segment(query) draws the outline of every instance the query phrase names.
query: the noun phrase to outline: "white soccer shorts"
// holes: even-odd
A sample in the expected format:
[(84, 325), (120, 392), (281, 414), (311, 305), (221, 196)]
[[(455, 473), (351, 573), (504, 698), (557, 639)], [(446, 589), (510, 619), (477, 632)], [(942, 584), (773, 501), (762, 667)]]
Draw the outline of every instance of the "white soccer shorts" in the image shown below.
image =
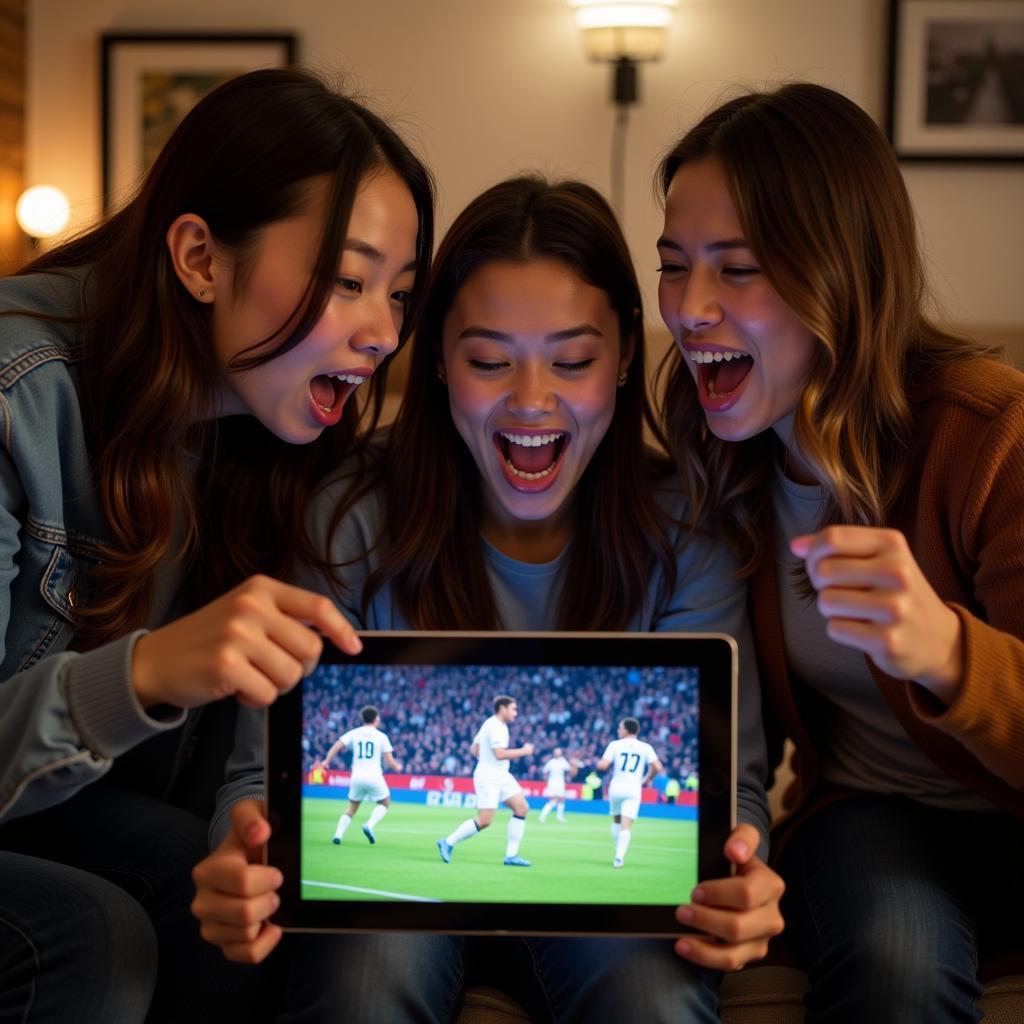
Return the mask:
[(348, 794), (348, 799), (355, 802), (370, 801), (378, 802), (389, 797), (390, 791), (384, 780), (361, 780), (353, 779), (350, 784)]
[(614, 816), (623, 816), (628, 817), (632, 820), (636, 820), (639, 814), (641, 799), (633, 795), (617, 795), (610, 793), (609, 797), (610, 813)]
[(543, 796), (548, 797), (565, 797), (566, 793), (565, 784), (548, 784), (543, 791)]
[(502, 803), (522, 792), (521, 786), (510, 774), (501, 779), (492, 781), (488, 780), (479, 780), (474, 777), (474, 785), (476, 793), (478, 809), (495, 809)]

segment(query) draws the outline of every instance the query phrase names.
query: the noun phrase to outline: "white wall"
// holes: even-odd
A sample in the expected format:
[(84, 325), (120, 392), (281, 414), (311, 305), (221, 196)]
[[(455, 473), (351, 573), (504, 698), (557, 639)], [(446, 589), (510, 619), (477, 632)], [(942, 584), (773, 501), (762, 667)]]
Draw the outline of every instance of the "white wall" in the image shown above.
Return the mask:
[[(481, 188), (526, 167), (585, 178), (607, 191), (612, 113), (608, 68), (587, 63), (566, 0), (288, 0), (75, 0), (30, 0), (26, 181), (55, 183), (69, 194), (79, 227), (99, 211), (99, 34), (105, 30), (294, 30), (298, 35), (301, 60), (319, 68), (339, 70), (385, 114), (396, 114), (434, 169), (440, 184), (440, 228)], [(646, 292), (649, 319), (656, 320), (654, 248), (661, 220), (649, 183), (658, 154), (734, 81), (760, 85), (799, 76), (845, 91), (881, 122), (884, 114), (887, 0), (680, 0), (666, 62), (642, 69), (642, 103), (630, 123), (625, 226)], [(1024, 328), (1024, 288), (1014, 285), (1024, 236), (1024, 166), (905, 166), (905, 173), (915, 201), (934, 285), (950, 319), (974, 326)]]

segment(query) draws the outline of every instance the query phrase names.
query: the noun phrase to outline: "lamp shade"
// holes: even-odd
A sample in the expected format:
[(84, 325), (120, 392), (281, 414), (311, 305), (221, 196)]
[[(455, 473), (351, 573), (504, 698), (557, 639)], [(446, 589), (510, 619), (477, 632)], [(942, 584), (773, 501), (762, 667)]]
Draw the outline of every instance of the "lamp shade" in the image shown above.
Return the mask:
[(574, 10), (577, 24), (584, 32), (584, 47), (589, 58), (596, 60), (614, 61), (625, 57), (635, 61), (657, 60), (664, 55), (667, 32), (678, 0), (580, 0), (568, 0)]
[(18, 198), (15, 211), (18, 224), (27, 235), (34, 238), (46, 238), (57, 234), (63, 230), (69, 221), (70, 211), (68, 200), (60, 190), (48, 185), (38, 185), (28, 189)]

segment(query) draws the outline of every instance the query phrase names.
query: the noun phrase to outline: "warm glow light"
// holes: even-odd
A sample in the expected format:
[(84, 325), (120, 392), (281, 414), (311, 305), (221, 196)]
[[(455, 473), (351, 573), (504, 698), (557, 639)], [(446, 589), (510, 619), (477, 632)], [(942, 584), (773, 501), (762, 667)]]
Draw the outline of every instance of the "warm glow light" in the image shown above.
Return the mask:
[(679, 5), (677, 0), (568, 0), (569, 5), (574, 8), (577, 25), (583, 30), (585, 49), (591, 60), (615, 61), (625, 57), (635, 61), (647, 61), (660, 59), (664, 53), (668, 27), (671, 23), (674, 9)]
[(61, 191), (51, 186), (39, 185), (27, 189), (18, 199), (15, 212), (18, 223), (24, 232), (31, 237), (44, 238), (56, 235), (64, 229), (70, 217), (70, 207), (67, 199)]
[(671, 23), (672, 11), (668, 4), (652, 3), (590, 3), (585, 6), (578, 2), (575, 17), (578, 26), (584, 29), (622, 27), (666, 27)]

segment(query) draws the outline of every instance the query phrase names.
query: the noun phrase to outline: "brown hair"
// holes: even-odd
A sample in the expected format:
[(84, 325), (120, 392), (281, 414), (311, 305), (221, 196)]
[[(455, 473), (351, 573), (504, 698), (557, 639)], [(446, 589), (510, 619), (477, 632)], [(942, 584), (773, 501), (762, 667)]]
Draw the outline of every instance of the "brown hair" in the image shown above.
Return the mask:
[[(819, 342), (794, 418), (795, 443), (828, 494), (822, 525), (835, 522), (881, 526), (906, 479), (912, 425), (907, 389), (939, 364), (975, 356), (996, 356), (999, 350), (952, 336), (932, 324), (922, 311), (925, 283), (909, 196), (889, 143), (870, 117), (853, 102), (827, 87), (795, 82), (771, 91), (741, 95), (709, 113), (666, 153), (657, 173), (658, 190), (665, 196), (678, 168), (691, 161), (714, 157), (722, 168), (747, 241), (768, 280)], [(763, 548), (758, 523), (779, 443), (771, 430), (739, 443), (721, 441), (711, 433), (688, 371), (675, 347), (658, 371), (666, 380), (663, 413), (666, 432), (687, 486), (695, 519), (714, 522), (742, 559), (744, 573), (752, 571)]]
[[(81, 613), (74, 644), (85, 649), (144, 625), (153, 601), (156, 569), (170, 555), (190, 564), (193, 603), (204, 603), (255, 572), (283, 575), (296, 558), (320, 564), (302, 525), (302, 510), (312, 487), (354, 447), (361, 410), (350, 402), (339, 425), (301, 448), (282, 442), (251, 415), (190, 426), (194, 410), (212, 408), (220, 372), (209, 340), (209, 307), (195, 302), (175, 277), (165, 239), (170, 223), (185, 211), (203, 216), (218, 242), (237, 254), (239, 287), (259, 247), (260, 230), (303, 209), (313, 177), (328, 175), (331, 181), (319, 253), (306, 293), (289, 319), (270, 337), (256, 341), (233, 365), (238, 371), (266, 363), (300, 343), (318, 320), (332, 291), (354, 197), (366, 175), (388, 167), (406, 183), (418, 209), (417, 277), (400, 340), (407, 338), (417, 312), (433, 244), (433, 189), (429, 173), (390, 126), (367, 109), (304, 71), (279, 69), (244, 74), (215, 89), (188, 114), (162, 150), (134, 199), (96, 228), (30, 263), (22, 273), (90, 266), (88, 306), (78, 318), (83, 349), (78, 365), (83, 421), (103, 511), (114, 537), (91, 574), (89, 598)], [(374, 423), (381, 405), (385, 374), (377, 371), (367, 403)], [(188, 450), (199, 455), (198, 479), (193, 484), (183, 466)], [(171, 551), (175, 519), (184, 521), (181, 548)]]
[(623, 629), (642, 605), (655, 565), (663, 565), (668, 587), (675, 586), (675, 557), (665, 523), (651, 490), (651, 477), (665, 465), (647, 454), (643, 434), (645, 422), (657, 438), (661, 437), (647, 400), (641, 294), (625, 239), (607, 202), (590, 186), (576, 181), (549, 182), (534, 175), (499, 182), (472, 201), (451, 226), (436, 255), (423, 316), (412, 346), (409, 382), (375, 481), (366, 475), (335, 514), (332, 529), (360, 495), (379, 483), (383, 490), (384, 533), (378, 567), (369, 577), (362, 596), (364, 614), (375, 592), (388, 583), (404, 616), (418, 628), (496, 628), (501, 625), (486, 570), (480, 535), (481, 485), (478, 468), (452, 422), (447, 391), (437, 378), (445, 318), (460, 288), (474, 270), (490, 261), (558, 259), (587, 283), (603, 290), (617, 316), (622, 344), (633, 338), (634, 352), (626, 383), (618, 389), (612, 422), (578, 484), (575, 499), (579, 512), (560, 601), (559, 628)]

